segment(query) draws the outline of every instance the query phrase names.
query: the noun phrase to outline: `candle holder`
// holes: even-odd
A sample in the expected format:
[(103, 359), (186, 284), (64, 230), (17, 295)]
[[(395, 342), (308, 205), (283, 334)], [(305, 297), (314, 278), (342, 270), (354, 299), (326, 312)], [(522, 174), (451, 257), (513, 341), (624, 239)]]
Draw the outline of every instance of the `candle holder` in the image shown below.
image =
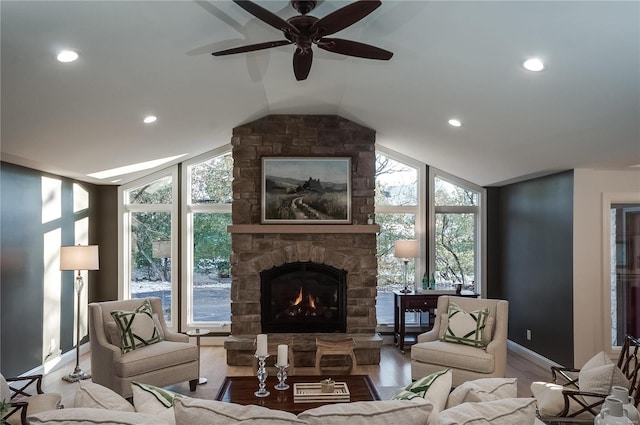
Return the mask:
[(287, 369), (289, 365), (275, 365), (278, 369), (277, 376), (279, 382), (273, 387), (277, 390), (281, 390), (280, 391), (290, 388), (290, 386), (284, 382), (286, 381), (287, 375), (286, 369)]
[(258, 367), (256, 375), (259, 381), (259, 387), (258, 391), (254, 392), (254, 395), (258, 397), (266, 397), (270, 395), (270, 392), (266, 390), (265, 382), (268, 374), (267, 373), (265, 365), (265, 359), (270, 355), (256, 355), (255, 356), (258, 360)]

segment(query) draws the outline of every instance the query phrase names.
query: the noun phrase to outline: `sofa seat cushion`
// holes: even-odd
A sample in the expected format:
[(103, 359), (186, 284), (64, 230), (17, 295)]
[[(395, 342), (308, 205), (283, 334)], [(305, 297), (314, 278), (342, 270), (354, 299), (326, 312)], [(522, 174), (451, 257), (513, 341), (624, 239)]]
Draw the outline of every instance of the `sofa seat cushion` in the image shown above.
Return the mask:
[(174, 399), (175, 419), (177, 425), (191, 425), (244, 424), (295, 425), (308, 425), (303, 421), (298, 419), (294, 414), (283, 411), (271, 409), (265, 407), (254, 405), (243, 405), (212, 400), (207, 400), (184, 397)]
[(367, 401), (329, 404), (319, 407), (310, 409), (298, 414), (298, 419), (306, 421), (310, 425), (377, 425), (400, 424), (426, 425), (433, 410), (433, 405), (421, 397), (408, 400), (397, 400)]
[(172, 422), (167, 422), (158, 416), (145, 414), (134, 412), (108, 411), (104, 409), (90, 408), (66, 408), (64, 409), (52, 410), (27, 417), (29, 425), (90, 425), (94, 424), (105, 425), (172, 425)]
[(482, 349), (461, 344), (456, 344), (440, 341), (432, 341), (414, 344), (411, 348), (411, 359), (420, 362), (441, 365), (445, 368), (447, 367), (484, 373), (493, 373), (495, 368), (494, 357)]
[(177, 365), (197, 361), (199, 357), (198, 347), (194, 344), (175, 342), (165, 340), (124, 354), (114, 362), (114, 370), (116, 375), (120, 377), (130, 377), (165, 368), (171, 365)]

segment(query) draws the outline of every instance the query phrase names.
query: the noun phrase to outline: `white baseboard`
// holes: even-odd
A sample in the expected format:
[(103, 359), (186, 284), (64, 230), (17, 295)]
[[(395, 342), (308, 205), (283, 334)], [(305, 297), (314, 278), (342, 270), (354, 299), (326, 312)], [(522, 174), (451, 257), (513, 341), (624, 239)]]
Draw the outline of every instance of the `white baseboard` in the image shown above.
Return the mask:
[[(21, 376), (24, 376), (37, 374), (41, 374), (45, 375), (49, 373), (75, 363), (76, 359), (76, 350), (75, 348), (62, 354), (48, 359), (44, 364), (37, 367), (22, 374)], [(89, 352), (90, 348), (90, 344), (88, 342), (80, 345), (80, 355), (82, 355)]]
[(510, 340), (507, 340), (507, 348), (517, 354), (537, 365), (543, 368), (548, 369), (552, 366), (563, 366), (533, 351), (514, 342)]

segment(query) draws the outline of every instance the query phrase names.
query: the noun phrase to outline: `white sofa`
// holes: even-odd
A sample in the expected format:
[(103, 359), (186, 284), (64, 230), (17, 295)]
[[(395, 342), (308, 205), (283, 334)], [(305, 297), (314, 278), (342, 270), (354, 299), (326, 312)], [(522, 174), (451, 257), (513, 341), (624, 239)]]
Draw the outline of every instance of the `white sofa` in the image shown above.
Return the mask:
[(41, 413), (28, 418), (28, 424), (39, 425), (79, 424), (124, 425), (220, 425), (224, 424), (315, 425), (325, 424), (340, 425), (379, 425), (399, 423), (406, 425), (463, 425), (468, 424), (515, 425), (542, 425), (535, 417), (535, 398), (515, 398), (517, 384), (515, 378), (491, 378), (466, 383), (449, 392), (444, 382), (433, 385), (426, 394), (410, 399), (328, 404), (324, 406), (307, 410), (297, 415), (256, 405), (248, 406), (194, 398), (179, 395), (168, 401), (164, 390), (158, 389), (161, 394), (132, 385), (133, 405), (108, 388), (89, 382), (81, 382), (75, 398), (75, 407)]

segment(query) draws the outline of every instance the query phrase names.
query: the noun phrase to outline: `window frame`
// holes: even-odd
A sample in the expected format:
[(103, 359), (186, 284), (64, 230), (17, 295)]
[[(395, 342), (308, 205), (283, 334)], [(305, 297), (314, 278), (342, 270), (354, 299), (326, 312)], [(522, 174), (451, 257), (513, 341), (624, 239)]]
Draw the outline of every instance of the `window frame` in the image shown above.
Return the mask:
[[(417, 205), (408, 206), (404, 205), (374, 205), (375, 214), (415, 214), (415, 220), (414, 229), (416, 241), (418, 239), (419, 257), (415, 259), (413, 281), (410, 275), (407, 282), (419, 282), (418, 277), (422, 276), (426, 269), (425, 255), (427, 243), (426, 240), (426, 198), (425, 194), (426, 182), (426, 164), (382, 146), (376, 144), (375, 148), (376, 152), (384, 155), (393, 160), (394, 160), (417, 170)], [(393, 323), (389, 324), (383, 324), (377, 323), (376, 332), (393, 332)], [(406, 325), (410, 328), (410, 323)]]
[[(178, 230), (178, 165), (174, 165), (118, 187), (118, 300), (131, 299), (131, 288), (130, 281), (132, 268), (130, 263), (131, 233), (131, 213), (153, 211), (170, 213), (171, 245), (171, 257), (173, 266), (171, 268), (171, 315), (167, 327), (172, 330), (177, 331), (179, 322), (178, 309), (178, 262), (178, 241), (179, 237)], [(171, 204), (129, 204), (127, 197), (129, 191), (167, 176), (171, 176), (172, 186)]]
[[(428, 224), (429, 243), (428, 252), (428, 268), (431, 272), (436, 270), (436, 213), (471, 213), (475, 214), (475, 248), (474, 252), (475, 270), (476, 290), (481, 296), (487, 292), (486, 281), (486, 189), (463, 179), (433, 167), (429, 167), (429, 178), (428, 201), (429, 205)], [(435, 206), (435, 179), (436, 177), (455, 185), (478, 193), (478, 206)]]
[(193, 242), (193, 214), (198, 213), (232, 213), (232, 204), (191, 204), (191, 175), (189, 171), (190, 167), (222, 155), (232, 152), (232, 146), (228, 144), (182, 162), (181, 179), (181, 235), (182, 239), (181, 250), (181, 260), (182, 268), (181, 272), (182, 284), (180, 289), (182, 299), (181, 320), (183, 331), (193, 330), (197, 328), (204, 329), (218, 333), (231, 333), (231, 321), (225, 322), (198, 322), (190, 320), (193, 309)]
[(622, 347), (612, 345), (611, 337), (613, 328), (611, 304), (611, 282), (610, 278), (611, 256), (610, 236), (611, 234), (610, 211), (613, 204), (640, 204), (640, 194), (633, 192), (602, 192), (602, 261), (601, 274), (603, 321), (603, 350), (613, 358), (618, 356)]

